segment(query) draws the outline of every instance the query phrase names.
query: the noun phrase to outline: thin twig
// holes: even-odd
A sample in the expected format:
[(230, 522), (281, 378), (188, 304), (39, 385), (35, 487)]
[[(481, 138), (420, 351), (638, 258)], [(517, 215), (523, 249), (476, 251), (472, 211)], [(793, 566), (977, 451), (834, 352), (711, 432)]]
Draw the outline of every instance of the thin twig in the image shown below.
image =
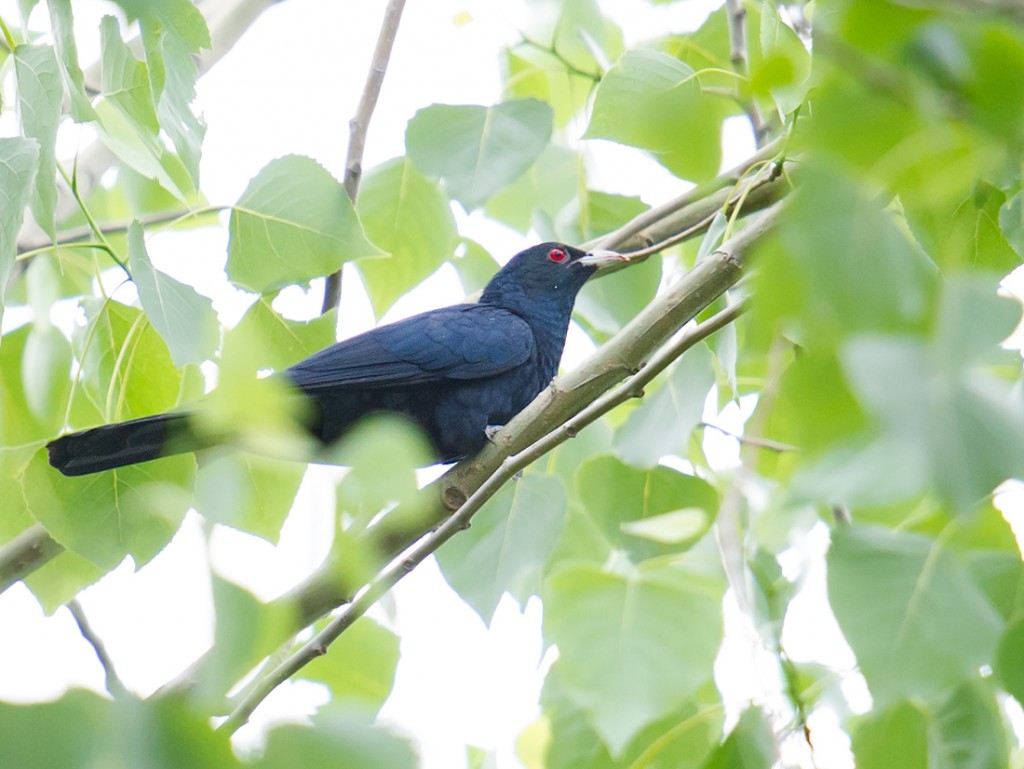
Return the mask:
[(698, 425), (706, 429), (712, 429), (726, 436), (734, 439), (741, 444), (778, 453), (794, 452), (799, 451), (799, 447), (789, 444), (764, 438), (759, 438), (743, 435), (737, 435), (722, 427), (709, 422), (702, 422)]
[(114, 697), (119, 698), (126, 696), (129, 692), (117, 674), (111, 658), (102, 640), (91, 626), (78, 599), (74, 598), (68, 602), (67, 607), (75, 621), (82, 636), (93, 649), (104, 671), (107, 691)]
[(523, 35), (521, 40), (516, 46), (520, 46), (524, 45), (538, 50), (551, 56), (559, 62), (569, 74), (575, 75), (589, 80), (597, 84), (603, 77), (600, 71), (592, 72), (588, 72), (576, 66), (557, 50), (557, 47), (553, 41), (551, 46), (546, 46), (531, 39)]
[[(379, 34), (366, 82), (355, 114), (349, 124), (349, 141), (345, 167), (343, 185), (350, 200), (355, 204), (358, 188), (362, 173), (362, 163), (368, 127), (381, 89), (406, 0), (389, 0)], [(321, 313), (325, 313), (337, 306), (340, 299), (342, 273), (340, 269), (327, 278)]]
[[(736, 73), (747, 78), (749, 67), (745, 29), (746, 11), (741, 0), (726, 0), (730, 46), (730, 60)], [(741, 104), (751, 124), (756, 145), (760, 147), (768, 135), (768, 129), (752, 97)], [(771, 12), (769, 8), (765, 8), (762, 12)]]
[(638, 372), (614, 390), (595, 401), (561, 426), (518, 453), (505, 459), (497, 470), (438, 528), (405, 551), (400, 558), (394, 560), (360, 591), (331, 623), (255, 686), (219, 728), (232, 733), (245, 723), (257, 706), (278, 686), (311, 661), (324, 654), (329, 646), (382, 596), (418, 565), (458, 532), (468, 528), (471, 518), (505, 483), (535, 461), (623, 402), (641, 395), (644, 387), (688, 349), (734, 320), (745, 310), (745, 304), (740, 302), (725, 309), (688, 331), (666, 347)]

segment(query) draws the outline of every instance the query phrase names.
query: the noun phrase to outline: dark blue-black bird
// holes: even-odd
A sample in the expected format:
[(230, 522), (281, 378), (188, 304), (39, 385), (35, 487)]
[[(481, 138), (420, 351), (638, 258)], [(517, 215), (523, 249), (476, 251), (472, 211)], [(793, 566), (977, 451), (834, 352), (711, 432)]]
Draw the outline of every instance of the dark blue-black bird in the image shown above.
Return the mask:
[[(543, 243), (516, 254), (488, 283), (477, 303), (459, 304), (422, 313), (375, 329), (333, 345), (292, 366), (281, 375), (312, 401), (307, 428), (324, 444), (334, 443), (355, 421), (374, 412), (397, 412), (421, 426), (431, 441), (438, 462), (452, 462), (473, 455), (484, 446), (490, 429), (504, 424), (529, 403), (554, 377), (561, 357), (575, 297), (586, 281), (599, 267), (624, 258), (608, 251), (587, 253), (560, 243)], [(168, 413), (90, 429), (61, 437), (48, 444), (50, 463), (66, 476), (84, 475), (208, 447), (211, 440), (192, 431), (189, 413)]]

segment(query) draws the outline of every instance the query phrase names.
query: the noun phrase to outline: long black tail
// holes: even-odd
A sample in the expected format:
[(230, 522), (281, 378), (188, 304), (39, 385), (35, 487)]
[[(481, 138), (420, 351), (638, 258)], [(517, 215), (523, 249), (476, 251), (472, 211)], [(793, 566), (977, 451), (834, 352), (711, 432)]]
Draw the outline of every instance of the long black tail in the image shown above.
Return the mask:
[(50, 464), (66, 476), (79, 476), (148, 461), (161, 457), (188, 452), (204, 447), (204, 443), (190, 428), (188, 414), (162, 414), (99, 427), (63, 436), (47, 444)]

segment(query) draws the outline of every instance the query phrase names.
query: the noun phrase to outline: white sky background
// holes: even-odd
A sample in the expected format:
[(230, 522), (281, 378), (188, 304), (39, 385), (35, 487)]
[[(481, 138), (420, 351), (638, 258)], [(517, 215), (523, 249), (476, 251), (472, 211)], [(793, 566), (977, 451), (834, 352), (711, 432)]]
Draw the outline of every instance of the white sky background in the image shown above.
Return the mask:
[[(198, 82), (198, 106), (208, 124), (202, 163), (202, 189), (212, 204), (230, 204), (268, 161), (285, 154), (311, 155), (341, 179), (351, 117), (362, 89), (385, 3), (381, 1), (287, 0), (266, 11), (225, 58)], [(524, 614), (506, 598), (490, 630), (445, 586), (432, 560), (409, 576), (376, 612), (403, 637), (396, 689), (382, 712), (382, 720), (415, 739), (425, 768), (452, 769), (465, 765), (465, 743), (495, 751), (497, 768), (518, 767), (513, 740), (538, 713), (537, 700), (543, 673), (539, 602), (531, 601)], [(212, 607), (205, 565), (210, 557), (218, 572), (267, 598), (280, 594), (317, 567), (329, 544), (333, 510), (332, 470), (312, 469), (277, 548), (239, 532), (217, 529), (207, 552), (199, 516), (192, 515), (166, 550), (137, 574), (126, 563), (82, 594), (82, 604), (129, 688), (145, 696), (193, 661), (211, 642)], [(366, 145), (365, 169), (404, 153), (405, 124), (416, 110), (435, 102), (489, 104), (500, 100), (499, 44), (514, 42), (527, 10), (525, 2), (474, 0), (409, 0)], [(65, 609), (46, 619), (27, 590), (19, 585), (0, 596), (0, 700), (27, 701), (57, 698), (69, 684), (103, 690), (102, 670)], [(224, 321), (233, 324), (253, 299), (228, 287), (223, 274), (228, 228), (157, 233), (147, 243), (157, 266), (211, 296)], [(640, 152), (602, 142), (588, 142), (588, 174), (593, 187), (658, 203), (681, 192), (686, 186)], [(654, 6), (643, 0), (610, 0), (601, 6), (623, 28), (628, 46), (659, 35), (695, 29), (720, 0), (699, 0)], [(802, 636), (787, 641), (791, 655), (849, 668), (853, 659), (834, 626), (821, 621), (824, 572), (810, 574), (811, 594), (794, 602), (793, 611), (808, 627), (826, 625), (809, 640)], [(758, 701), (778, 687), (755, 662), (754, 649), (740, 627), (727, 644), (733, 675), (718, 674), (732, 702)], [(325, 697), (313, 684), (285, 684), (256, 712), (255, 723), (308, 712)], [(386, 319), (461, 300), (461, 289), (452, 269), (444, 269), (411, 296), (400, 301)], [(464, 216), (456, 205), (461, 233), (479, 240), (502, 262), (532, 240), (475, 216)], [(76, 0), (74, 6), (83, 65), (98, 55), (98, 18), (111, 7), (96, 0)], [(370, 326), (373, 318), (355, 280), (345, 281), (339, 333), (346, 337)], [(738, 120), (728, 125), (724, 165), (730, 166), (753, 151), (748, 126)], [(275, 306), (293, 317), (311, 317), (319, 309), (320, 284), (307, 297), (297, 288)], [(843, 741), (816, 740), (818, 766), (850, 766)], [(710, 452), (728, 464), (735, 456), (735, 445), (709, 430)], [(807, 553), (824, 553), (828, 538), (821, 530), (794, 559), (792, 571), (800, 571)], [(564, 364), (569, 367), (590, 349), (578, 331), (572, 335)], [(64, 133), (69, 153), (91, 137), (87, 129), (72, 127)], [(4, 19), (17, 19), (15, 0), (0, 0)], [(736, 412), (715, 421), (736, 428), (741, 419)], [(45, 8), (37, 8), (32, 22), (45, 25)], [(238, 736), (251, 745), (254, 731), (247, 727)], [(836, 725), (823, 723), (818, 728), (836, 735)], [(471, 20), (458, 26), (454, 19), (466, 12)], [(737, 620), (731, 613), (726, 622), (734, 630)]]

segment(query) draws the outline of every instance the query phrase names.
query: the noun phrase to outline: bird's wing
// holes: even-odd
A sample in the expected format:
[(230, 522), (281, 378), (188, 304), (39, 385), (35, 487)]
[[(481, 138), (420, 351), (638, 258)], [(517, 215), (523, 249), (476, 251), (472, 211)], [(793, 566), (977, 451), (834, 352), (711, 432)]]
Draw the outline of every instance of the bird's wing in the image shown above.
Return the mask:
[(440, 381), (446, 379), (469, 380), (499, 374), (527, 361), (535, 349), (534, 335), (525, 320), (508, 310), (477, 304), (465, 304), (434, 310), (377, 328), (331, 346), (296, 364), (287, 370), (287, 374), (295, 384), (307, 392), (342, 386), (396, 386)]

